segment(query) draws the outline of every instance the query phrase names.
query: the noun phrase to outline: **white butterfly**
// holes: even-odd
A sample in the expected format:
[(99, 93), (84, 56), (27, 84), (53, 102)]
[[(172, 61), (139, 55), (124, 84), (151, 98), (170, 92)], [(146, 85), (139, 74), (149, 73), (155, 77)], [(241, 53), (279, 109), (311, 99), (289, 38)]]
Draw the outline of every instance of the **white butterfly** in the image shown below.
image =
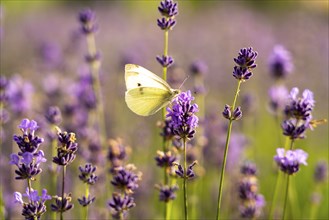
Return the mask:
[(161, 78), (150, 71), (138, 65), (132, 64), (125, 64), (125, 78), (126, 86), (127, 90), (125, 94), (125, 100), (128, 107), (135, 113), (142, 116), (147, 116), (152, 115), (170, 103), (174, 97), (180, 93), (180, 91), (175, 89), (171, 88), (168, 83)]

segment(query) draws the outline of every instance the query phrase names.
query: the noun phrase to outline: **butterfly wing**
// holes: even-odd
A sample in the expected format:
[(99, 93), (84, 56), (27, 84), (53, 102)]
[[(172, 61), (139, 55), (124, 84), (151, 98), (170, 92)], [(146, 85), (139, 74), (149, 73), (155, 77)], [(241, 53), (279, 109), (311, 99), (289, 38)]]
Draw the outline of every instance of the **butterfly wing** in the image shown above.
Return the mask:
[(127, 90), (130, 90), (135, 88), (144, 87), (151, 87), (158, 88), (164, 90), (170, 91), (172, 89), (171, 88), (168, 83), (161, 78), (150, 71), (138, 65), (134, 64), (126, 64), (125, 67), (125, 78)]
[(155, 114), (158, 111), (165, 106), (168, 105), (177, 93), (176, 90), (170, 90), (158, 88), (150, 87), (141, 87), (139, 88), (131, 89), (126, 92), (125, 96), (125, 100), (128, 107), (135, 113), (142, 116), (147, 116)]

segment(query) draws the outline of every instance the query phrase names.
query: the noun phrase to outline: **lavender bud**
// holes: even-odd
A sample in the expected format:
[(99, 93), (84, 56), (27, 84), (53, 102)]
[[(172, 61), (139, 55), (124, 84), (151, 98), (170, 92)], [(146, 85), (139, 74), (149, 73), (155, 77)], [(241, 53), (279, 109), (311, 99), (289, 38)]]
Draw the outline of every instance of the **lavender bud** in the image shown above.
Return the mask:
[(234, 110), (232, 120), (238, 120), (242, 117), (242, 113), (240, 105), (239, 107), (238, 107)]
[(318, 162), (315, 168), (314, 177), (315, 181), (319, 183), (321, 182), (325, 182), (327, 180), (328, 172), (328, 166), (326, 162), (325, 161), (321, 161), (319, 162)]
[(277, 151), (277, 155), (274, 156), (274, 159), (280, 168), (283, 172), (288, 174), (291, 175), (299, 171), (300, 164), (307, 165), (306, 160), (308, 156), (308, 154), (302, 150), (301, 149), (291, 150), (286, 151), (282, 148), (278, 148)]
[(164, 185), (166, 186), (159, 186), (157, 187), (159, 190), (160, 191), (159, 198), (160, 201), (169, 202), (170, 200), (174, 200), (176, 198), (176, 194), (174, 193), (178, 190), (178, 186), (176, 185), (170, 186)]
[(201, 60), (197, 60), (192, 63), (190, 67), (190, 72), (191, 70), (192, 74), (197, 75), (205, 75), (208, 71), (208, 66), (205, 62)]
[(258, 54), (256, 51), (254, 51), (252, 47), (248, 47), (250, 48), (244, 48), (240, 49), (239, 54), (237, 58), (234, 58), (234, 60), (239, 66), (243, 68), (252, 69), (256, 67), (255, 61)]
[(171, 18), (165, 19), (167, 18), (162, 17), (164, 18), (158, 19), (157, 20), (157, 25), (163, 30), (172, 30), (173, 28), (176, 24), (176, 20), (175, 20)]
[(231, 106), (230, 106), (226, 104), (225, 103), (224, 112), (223, 110), (222, 114), (224, 117), (225, 118), (229, 120), (231, 120), (232, 115), (231, 110)]
[(45, 116), (47, 120), (50, 124), (59, 125), (61, 123), (62, 119), (61, 111), (60, 111), (59, 107), (55, 106), (50, 106), (47, 110), (46, 114), (45, 115)]
[(160, 7), (159, 5), (158, 9), (162, 16), (169, 17), (173, 17), (178, 14), (178, 7), (177, 3), (175, 3), (171, 0), (165, 0), (160, 2)]
[(276, 79), (284, 78), (289, 75), (293, 71), (294, 67), (292, 61), (291, 55), (289, 51), (284, 47), (281, 45), (276, 45), (273, 49), (268, 62), (271, 76), (275, 78)]

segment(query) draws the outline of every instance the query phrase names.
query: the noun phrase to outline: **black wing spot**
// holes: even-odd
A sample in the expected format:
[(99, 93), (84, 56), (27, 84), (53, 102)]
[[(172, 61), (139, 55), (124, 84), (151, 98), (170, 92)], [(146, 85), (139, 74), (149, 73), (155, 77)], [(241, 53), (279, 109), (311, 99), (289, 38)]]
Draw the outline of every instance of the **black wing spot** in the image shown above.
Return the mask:
[(144, 88), (139, 88), (139, 91), (142, 96), (144, 94), (143, 89)]

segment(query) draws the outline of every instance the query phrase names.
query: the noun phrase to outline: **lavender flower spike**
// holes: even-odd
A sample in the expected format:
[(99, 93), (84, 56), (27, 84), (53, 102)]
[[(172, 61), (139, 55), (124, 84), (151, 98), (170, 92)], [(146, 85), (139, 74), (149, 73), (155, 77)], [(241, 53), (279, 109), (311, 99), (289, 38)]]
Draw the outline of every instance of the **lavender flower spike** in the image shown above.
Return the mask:
[(313, 93), (309, 90), (307, 89), (303, 91), (302, 96), (303, 97), (299, 97), (297, 96), (299, 93), (299, 89), (295, 87), (291, 90), (289, 98), (289, 102), (286, 107), (284, 111), (286, 116), (289, 117), (293, 117), (297, 119), (301, 119), (305, 121), (310, 121), (312, 118), (312, 113), (315, 103), (314, 96), (313, 98)]
[(198, 125), (198, 117), (194, 113), (198, 112), (198, 108), (197, 104), (191, 104), (191, 101), (195, 99), (192, 97), (191, 93), (192, 92), (188, 91), (187, 92), (183, 92), (179, 94), (175, 100), (173, 102), (172, 108), (167, 108), (168, 113), (167, 115), (171, 120), (171, 124), (173, 128), (175, 134), (182, 138), (189, 138), (189, 139), (193, 138), (195, 131), (195, 130)]
[(285, 152), (285, 149), (281, 148), (277, 148), (277, 155), (274, 156), (274, 159), (282, 171), (290, 175), (294, 174), (294, 173), (298, 172), (300, 164), (307, 165), (306, 160), (308, 156), (308, 154), (302, 150), (300, 149), (293, 150), (289, 150)]
[(273, 49), (273, 50), (269, 58), (268, 64), (269, 64), (270, 73), (275, 79), (284, 78), (292, 72), (294, 68), (290, 52), (283, 46), (281, 45), (276, 45)]
[(160, 6), (158, 8), (159, 12), (165, 17), (173, 17), (178, 14), (178, 8), (177, 3), (175, 3), (171, 0), (165, 0), (160, 2)]
[(252, 47), (248, 47), (250, 48), (243, 48), (241, 49), (237, 58), (234, 58), (234, 60), (240, 67), (245, 68), (252, 69), (256, 67), (255, 61), (258, 54), (256, 51), (254, 51)]

